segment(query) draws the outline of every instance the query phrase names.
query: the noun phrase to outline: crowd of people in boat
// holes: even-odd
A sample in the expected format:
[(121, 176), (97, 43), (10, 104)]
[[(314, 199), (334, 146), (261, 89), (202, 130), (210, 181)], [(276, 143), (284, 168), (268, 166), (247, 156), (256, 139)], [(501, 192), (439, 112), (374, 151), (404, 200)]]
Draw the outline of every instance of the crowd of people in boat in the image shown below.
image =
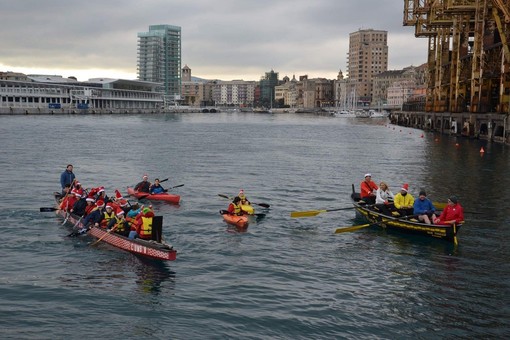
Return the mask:
[(110, 197), (107, 195), (103, 186), (96, 187), (89, 189), (84, 189), (73, 173), (73, 167), (70, 163), (61, 175), (61, 180), (62, 192), (60, 196), (59, 208), (69, 214), (71, 213), (78, 216), (83, 228), (81, 232), (85, 232), (93, 226), (109, 230), (132, 239), (139, 238), (148, 240), (152, 239), (152, 220), (154, 216), (154, 212), (151, 205), (146, 207), (137, 203), (132, 204), (126, 199), (122, 195), (119, 190), (115, 190), (115, 196)]
[(384, 181), (380, 182), (379, 186), (373, 181), (370, 173), (366, 173), (360, 184), (360, 202), (385, 215), (410, 220), (415, 219), (423, 223), (428, 224), (446, 225), (463, 223), (464, 219), (464, 213), (463, 209), (455, 195), (450, 196), (444, 209), (439, 213), (432, 201), (428, 198), (425, 190), (421, 189), (416, 200), (409, 191), (409, 185), (405, 182), (398, 193), (394, 194)]

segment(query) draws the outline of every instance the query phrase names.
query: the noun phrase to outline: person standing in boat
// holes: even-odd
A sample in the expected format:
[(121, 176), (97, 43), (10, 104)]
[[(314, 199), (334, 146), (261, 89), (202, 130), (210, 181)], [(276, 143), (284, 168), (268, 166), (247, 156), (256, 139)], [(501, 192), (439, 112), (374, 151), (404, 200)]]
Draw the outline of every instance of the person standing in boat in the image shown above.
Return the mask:
[(391, 215), (391, 211), (394, 207), (393, 203), (394, 195), (389, 188), (385, 182), (380, 182), (379, 187), (376, 192), (376, 196), (375, 207), (382, 213), (386, 215)]
[(399, 193), (396, 194), (394, 198), (394, 203), (395, 207), (400, 215), (403, 216), (413, 215), (414, 210), (413, 205), (414, 207), (414, 197), (408, 192), (409, 186), (406, 182), (402, 187)]
[(434, 219), (434, 224), (446, 225), (455, 224), (461, 224), (464, 220), (464, 215), (462, 206), (458, 202), (458, 198), (455, 196), (450, 196), (447, 202), (447, 206), (444, 209), (439, 217)]
[(366, 173), (368, 174), (365, 174), (364, 179), (360, 184), (360, 194), (361, 200), (365, 202), (367, 204), (375, 204), (376, 202), (376, 192), (378, 188), (378, 186), (372, 181), (372, 177), (370, 173)]
[(157, 177), (154, 181), (154, 183), (150, 186), (149, 191), (150, 194), (160, 194), (165, 192), (168, 190), (166, 190), (161, 186), (160, 181)]
[(61, 174), (60, 178), (60, 182), (62, 190), (62, 193), (63, 197), (66, 193), (65, 191), (66, 185), (69, 185), (69, 187), (72, 187), (72, 185), (75, 180), (75, 175), (73, 172), (73, 166), (72, 164), (68, 164), (65, 170)]
[(413, 214), (417, 216), (418, 220), (423, 222), (427, 224), (432, 224), (433, 215), (436, 209), (430, 200), (425, 196), (427, 196), (425, 190), (420, 190), (418, 200), (415, 200), (413, 207)]
[(150, 193), (150, 188), (151, 184), (148, 180), (148, 178), (147, 174), (144, 174), (142, 178), (142, 181), (137, 184), (134, 188), (135, 191), (138, 192)]

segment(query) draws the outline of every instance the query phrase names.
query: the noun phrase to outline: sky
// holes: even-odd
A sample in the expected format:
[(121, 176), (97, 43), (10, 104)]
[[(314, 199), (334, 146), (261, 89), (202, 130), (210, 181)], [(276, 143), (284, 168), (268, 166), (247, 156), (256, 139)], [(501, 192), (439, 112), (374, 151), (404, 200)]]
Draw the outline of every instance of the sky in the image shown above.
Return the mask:
[(86, 0), (0, 0), (0, 70), (34, 74), (73, 76), (82, 81), (92, 78), (112, 78), (137, 79), (137, 33), (148, 31), (150, 25), (167, 24), (181, 27), (182, 46), (182, 66), (187, 65), (191, 68), (192, 76), (207, 79), (236, 80), (258, 80), (271, 70), (279, 73), (279, 78), (306, 75), (310, 78), (336, 79), (340, 70), (346, 75), (349, 34), (360, 29), (388, 30), (389, 62), (388, 69), (393, 70), (424, 64), (427, 58), (427, 39), (414, 37), (414, 27), (403, 27), (404, 0), (392, 0)]

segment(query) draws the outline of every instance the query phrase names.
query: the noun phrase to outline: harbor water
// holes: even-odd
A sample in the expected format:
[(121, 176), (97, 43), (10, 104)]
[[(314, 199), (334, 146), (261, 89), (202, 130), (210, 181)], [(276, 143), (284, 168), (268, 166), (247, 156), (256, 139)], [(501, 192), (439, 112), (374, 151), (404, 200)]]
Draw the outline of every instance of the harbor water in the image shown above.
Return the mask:
[[(509, 178), (510, 160), (509, 146), (436, 134), (392, 125), (385, 119), (363, 119), (287, 114), (234, 113), (207, 114), (24, 116), (0, 116), (0, 172), (2, 236), (0, 240), (0, 338), (5, 339), (307, 339), (475, 339), (510, 338), (510, 225)], [(170, 191), (182, 196), (180, 205), (153, 202), (156, 213), (163, 216), (163, 236), (178, 252), (176, 261), (163, 263), (145, 260), (101, 242), (94, 246), (91, 236), (69, 237), (70, 229), (52, 212), (40, 212), (39, 207), (53, 207), (53, 192), (59, 190), (59, 176), (69, 162), (74, 165), (75, 175), (85, 188), (104, 186), (108, 195), (139, 182), (145, 172), (151, 180), (169, 178), (164, 184), (165, 188), (185, 184)], [(350, 209), (323, 213), (311, 218), (290, 218), (290, 212), (349, 207), (353, 183), (357, 189), (366, 172), (370, 172), (376, 182), (386, 181), (394, 193), (407, 182), (414, 197), (424, 188), (433, 202), (445, 202), (451, 194), (457, 195), (466, 212), (466, 222), (458, 234), (459, 246), (440, 240), (394, 233), (376, 227), (335, 235), (335, 228), (363, 224)], [(267, 214), (242, 233), (225, 225), (219, 213), (230, 202), (217, 194), (235, 196), (242, 188), (253, 203), (270, 203), (269, 210), (256, 205), (256, 212)]]

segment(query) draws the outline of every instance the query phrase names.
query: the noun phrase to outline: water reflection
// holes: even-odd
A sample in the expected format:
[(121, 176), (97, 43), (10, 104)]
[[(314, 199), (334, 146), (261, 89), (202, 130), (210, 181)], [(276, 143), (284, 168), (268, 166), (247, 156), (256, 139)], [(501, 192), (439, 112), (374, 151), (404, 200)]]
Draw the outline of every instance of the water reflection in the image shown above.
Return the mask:
[(167, 281), (169, 282), (173, 290), (175, 283), (175, 272), (170, 269), (167, 263), (160, 261), (137, 257), (131, 257), (137, 260), (134, 265), (134, 269), (139, 278), (136, 281), (140, 291), (147, 293), (156, 295), (161, 292), (162, 284)]

